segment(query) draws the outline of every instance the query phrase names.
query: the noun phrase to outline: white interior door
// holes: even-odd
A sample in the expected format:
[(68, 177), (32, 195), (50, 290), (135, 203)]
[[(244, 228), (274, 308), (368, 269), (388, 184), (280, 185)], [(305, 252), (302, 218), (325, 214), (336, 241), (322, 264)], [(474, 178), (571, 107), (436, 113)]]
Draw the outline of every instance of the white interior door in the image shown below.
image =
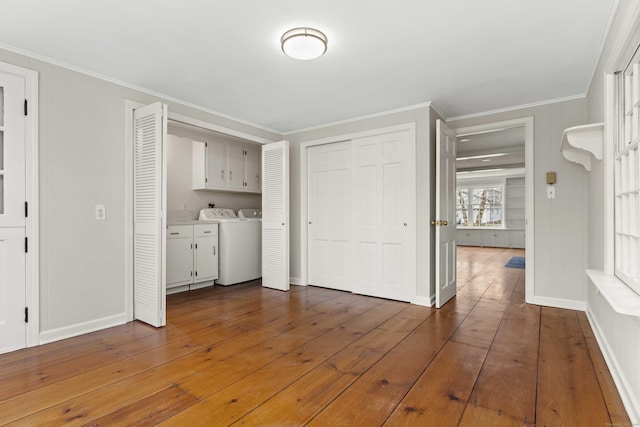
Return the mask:
[(25, 95), (25, 81), (23, 77), (0, 72), (0, 353), (26, 347), (26, 325), (25, 318), (26, 296), (25, 265), (26, 258), (25, 249), (26, 224), (25, 215), (25, 116), (23, 110)]
[(267, 144), (262, 147), (262, 168), (263, 174), (262, 187), (262, 286), (287, 291), (290, 285), (289, 230), (289, 147), (288, 140)]
[(156, 103), (134, 110), (134, 268), (134, 318), (157, 327), (165, 326), (166, 297), (166, 165), (167, 106), (161, 103)]
[(309, 284), (346, 291), (351, 291), (351, 168), (350, 153), (351, 141), (316, 146), (308, 148), (308, 245)]
[(357, 293), (410, 302), (415, 294), (415, 234), (415, 139), (409, 131), (393, 133), (352, 140), (352, 179), (353, 209), (352, 214), (353, 236), (353, 291)]
[(436, 285), (436, 307), (439, 308), (456, 295), (456, 233), (455, 208), (456, 180), (456, 140), (455, 133), (450, 129), (441, 120), (437, 120), (436, 125), (436, 216), (435, 223), (436, 257), (435, 267)]

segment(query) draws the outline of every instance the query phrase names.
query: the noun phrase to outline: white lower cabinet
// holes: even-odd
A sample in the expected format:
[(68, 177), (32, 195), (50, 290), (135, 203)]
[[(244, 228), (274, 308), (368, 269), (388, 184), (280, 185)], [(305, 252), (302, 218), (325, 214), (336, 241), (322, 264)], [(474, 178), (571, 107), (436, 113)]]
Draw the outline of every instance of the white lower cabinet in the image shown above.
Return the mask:
[(166, 262), (166, 273), (167, 289), (173, 288), (193, 283), (193, 225), (182, 225), (180, 226), (169, 226), (167, 232), (166, 253), (167, 251)]
[(525, 230), (495, 229), (470, 229), (464, 228), (457, 230), (457, 245), (462, 246), (496, 247), (513, 248), (525, 248)]
[(167, 246), (166, 269), (167, 293), (173, 293), (213, 285), (213, 281), (218, 278), (218, 224), (197, 224), (193, 225), (172, 225), (167, 228)]

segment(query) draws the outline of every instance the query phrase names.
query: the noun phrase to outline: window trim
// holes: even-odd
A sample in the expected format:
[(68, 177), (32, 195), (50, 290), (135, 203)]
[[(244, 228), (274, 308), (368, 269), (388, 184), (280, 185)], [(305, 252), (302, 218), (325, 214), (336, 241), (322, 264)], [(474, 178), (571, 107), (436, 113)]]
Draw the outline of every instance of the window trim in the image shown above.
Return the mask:
[(603, 150), (604, 158), (603, 162), (604, 202), (605, 211), (604, 216), (604, 273), (622, 286), (637, 295), (635, 290), (616, 276), (615, 261), (615, 163), (617, 136), (619, 131), (617, 111), (618, 107), (616, 72), (624, 70), (633, 57), (640, 42), (640, 2), (630, 8), (624, 19), (620, 30), (613, 41), (608, 58), (598, 71), (604, 73), (604, 135)]
[[(618, 214), (616, 212), (617, 200), (618, 196), (616, 186), (617, 176), (622, 180), (618, 172), (618, 168), (623, 168), (618, 165), (618, 156), (625, 157), (629, 151), (637, 150), (637, 136), (633, 139), (632, 120), (638, 121), (638, 116), (627, 121), (627, 104), (633, 88), (627, 74), (627, 69), (633, 66), (634, 60), (639, 61), (640, 42), (629, 56), (624, 57), (623, 63), (616, 72), (611, 75), (612, 85), (606, 89), (612, 89), (608, 97), (610, 108), (613, 115), (610, 130), (607, 134), (610, 138), (606, 138), (605, 143), (609, 155), (605, 162), (609, 167), (606, 171), (605, 178), (611, 181), (611, 193), (607, 197), (607, 203), (611, 205), (611, 217), (606, 219), (612, 223), (610, 231), (611, 245), (611, 273), (631, 290), (640, 296), (640, 281), (636, 272), (636, 277), (630, 277), (626, 271), (617, 268), (617, 251), (619, 250), (617, 242), (620, 234), (616, 228)], [(636, 256), (635, 263), (635, 269), (640, 268), (640, 256)], [(625, 184), (621, 184), (624, 189), (629, 178), (626, 176)], [(621, 208), (621, 214), (629, 213)], [(636, 217), (640, 216), (640, 212), (636, 210)], [(637, 245), (637, 236), (635, 239), (632, 243)]]

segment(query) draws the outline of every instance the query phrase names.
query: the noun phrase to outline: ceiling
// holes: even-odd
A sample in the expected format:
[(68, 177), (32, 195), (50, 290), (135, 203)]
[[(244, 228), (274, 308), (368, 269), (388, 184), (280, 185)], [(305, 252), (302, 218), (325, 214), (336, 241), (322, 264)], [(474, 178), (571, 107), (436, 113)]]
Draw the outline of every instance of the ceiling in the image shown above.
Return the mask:
[(457, 171), (467, 171), (500, 168), (520, 168), (525, 166), (525, 130), (523, 126), (509, 128), (469, 135), (461, 135), (457, 137), (457, 154), (456, 165)]
[[(298, 0), (179, 0), (3, 0), (0, 46), (113, 79), (280, 132), (286, 132), (430, 102), (447, 118), (582, 95), (587, 92), (617, 0), (442, 0), (438, 1), (328, 0), (321, 2)], [(278, 41), (283, 32), (297, 26), (312, 26), (325, 32), (330, 42), (325, 56), (313, 61), (296, 61), (282, 54)]]

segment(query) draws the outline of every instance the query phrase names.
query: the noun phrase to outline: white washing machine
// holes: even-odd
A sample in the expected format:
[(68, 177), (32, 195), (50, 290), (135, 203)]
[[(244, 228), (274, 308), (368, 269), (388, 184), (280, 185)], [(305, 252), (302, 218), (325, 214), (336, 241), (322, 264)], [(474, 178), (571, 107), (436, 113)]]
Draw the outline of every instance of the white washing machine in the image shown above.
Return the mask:
[(208, 208), (200, 210), (199, 221), (214, 221), (219, 223), (219, 276), (215, 283), (221, 285), (230, 285), (260, 278), (261, 274), (261, 221), (256, 218), (238, 218), (232, 209), (220, 208)]
[(262, 212), (260, 208), (250, 209), (252, 208), (248, 208), (246, 209), (239, 209), (238, 212), (238, 217), (241, 218), (252, 218), (259, 219), (261, 222), (262, 216)]

